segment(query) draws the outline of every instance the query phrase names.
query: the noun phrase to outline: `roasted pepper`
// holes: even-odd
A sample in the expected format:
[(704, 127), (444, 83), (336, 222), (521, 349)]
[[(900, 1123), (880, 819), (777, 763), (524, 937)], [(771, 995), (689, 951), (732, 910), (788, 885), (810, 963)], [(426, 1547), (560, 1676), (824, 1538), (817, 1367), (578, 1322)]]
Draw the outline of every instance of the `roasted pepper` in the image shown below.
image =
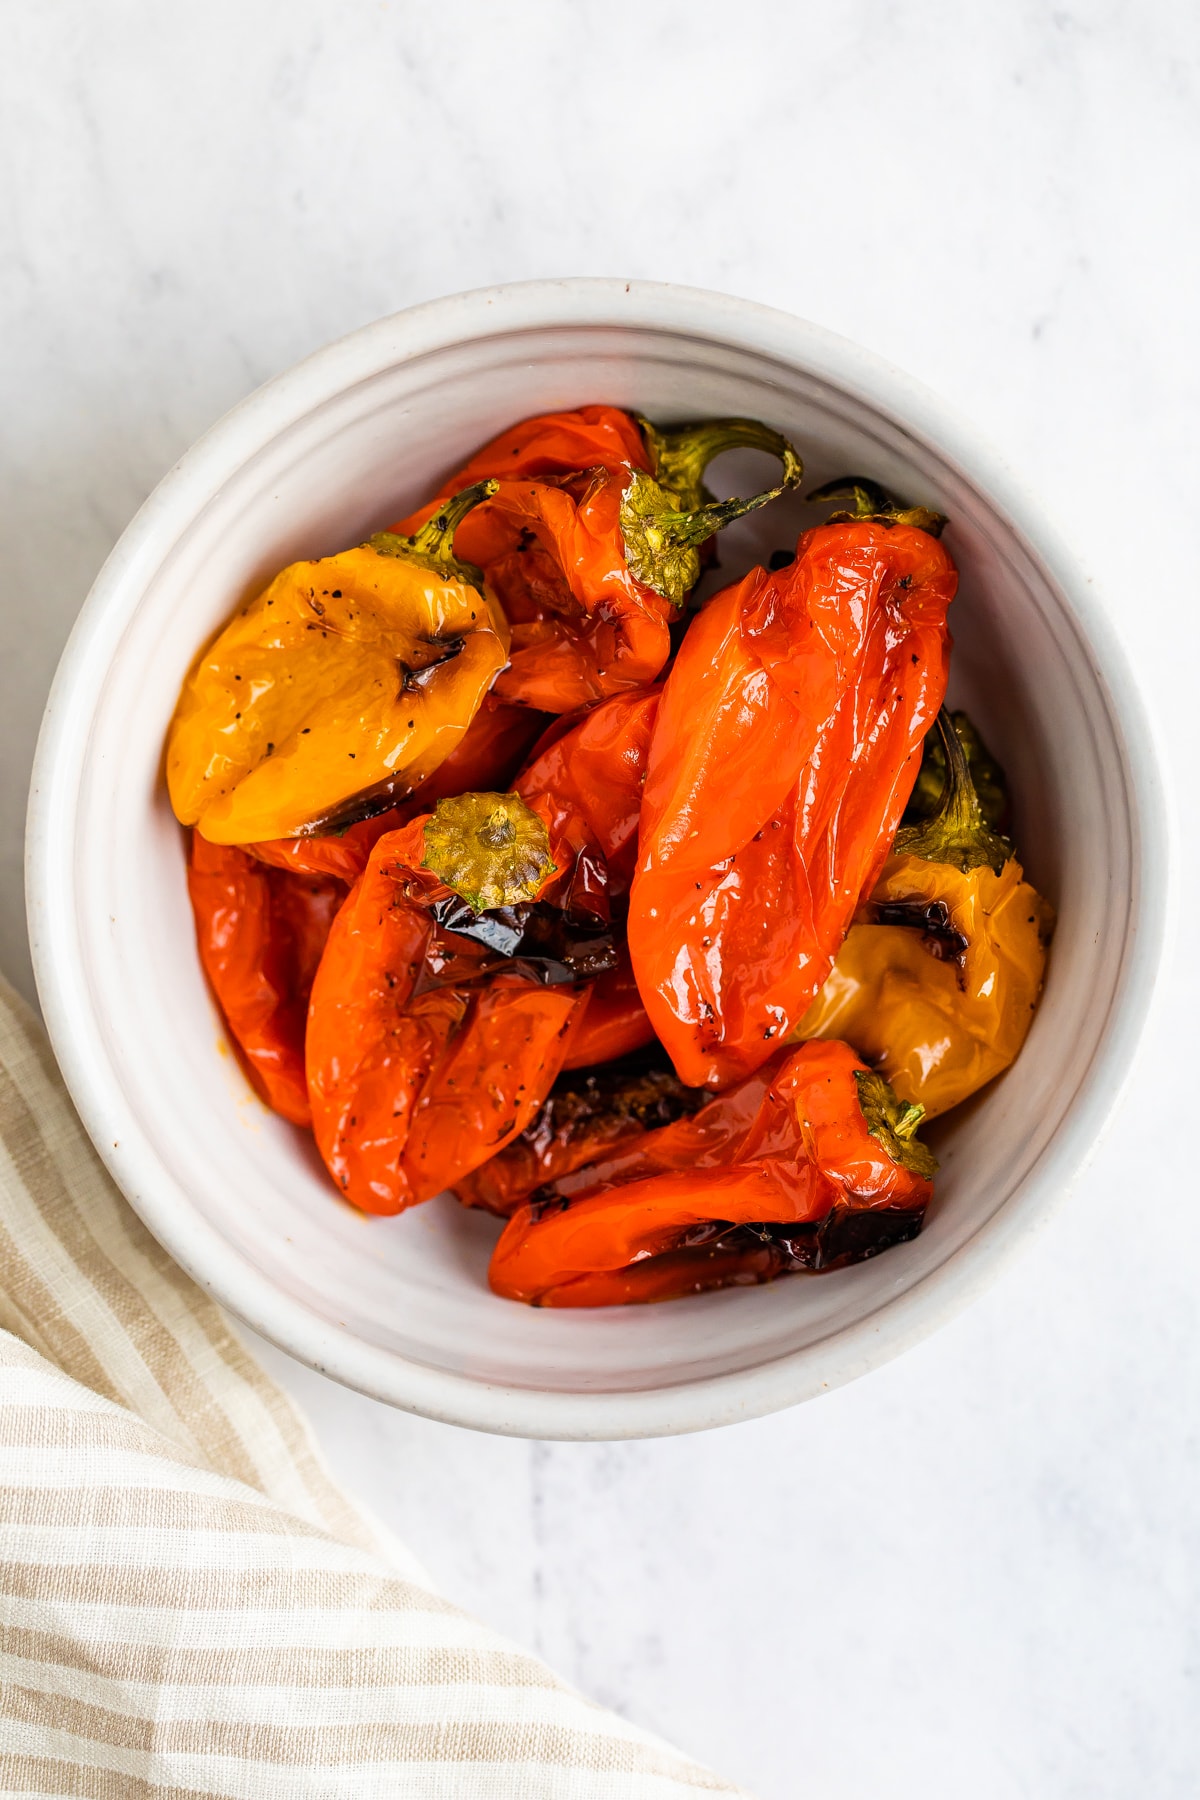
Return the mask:
[(397, 830), (440, 800), (467, 791), (505, 791), (550, 718), (526, 708), (500, 702), (488, 693), (459, 743), (407, 801), (353, 824), (341, 832), (269, 840), (247, 846), (261, 861), (302, 873), (335, 875), (350, 885), (362, 874), (374, 844), (389, 831)]
[(652, 737), (641, 813), (639, 862), (631, 893), (628, 932), (635, 977), (653, 1026), (687, 1085), (719, 1087), (740, 1078), (768, 1059), (804, 1015), (823, 983), (864, 891), (873, 884), (915, 781), (924, 737), (943, 699), (949, 661), (945, 613), (958, 581), (952, 560), (930, 529), (889, 516), (833, 521), (803, 534), (793, 563), (772, 573), (759, 568), (709, 602), (687, 631), (663, 691)]
[(513, 1214), (493, 1253), (488, 1279), (496, 1293), (536, 1305), (591, 1306), (673, 1298), (738, 1281), (767, 1279), (790, 1268), (823, 1268), (860, 1258), (916, 1234), (932, 1192), (933, 1157), (914, 1135), (922, 1109), (900, 1104), (880, 1076), (867, 1069), (846, 1045), (811, 1043), (757, 1072), (691, 1116), (651, 1132), (591, 1165), (559, 1178)]
[(469, 794), (441, 801), (434, 812), (381, 839), (334, 924), (313, 987), (307, 1035), (307, 1073), (317, 1148), (347, 1199), (368, 1212), (393, 1213), (432, 1196), (477, 1166), (526, 1127), (556, 1076), (595, 975), (613, 963), (611, 936), (603, 912), (603, 870), (550, 834), (546, 819), (514, 795)]
[(636, 858), (638, 824), (648, 750), (661, 689), (656, 686), (616, 696), (594, 707), (570, 729), (550, 741), (519, 775), (514, 788), (531, 805), (543, 809), (554, 832), (579, 850), (598, 850), (604, 859), (617, 955), (616, 967), (598, 976), (588, 1008), (574, 1036), (566, 1067), (578, 1067), (609, 1061), (650, 1042), (653, 1032), (634, 979), (625, 936), (625, 906)]
[[(636, 1057), (615, 1066), (563, 1070), (529, 1124), (507, 1147), (454, 1185), (457, 1196), (464, 1203), (507, 1217), (540, 1189), (681, 1118), (687, 1117), (712, 1101), (708, 1090), (687, 1089), (669, 1069)], [(585, 1018), (589, 1017), (598, 997), (594, 991)]]
[[(593, 463), (570, 473), (563, 468), (565, 420), (574, 421), (567, 440), (583, 448), (580, 415), (557, 415), (529, 422), (479, 452), (468, 466), (500, 478), (498, 493), (464, 522), (459, 540), (462, 552), (483, 568), (513, 627), (510, 664), (496, 684), (498, 697), (559, 713), (655, 680), (670, 653), (669, 625), (699, 577), (703, 549), (715, 532), (800, 482), (802, 465), (786, 438), (753, 420), (720, 420), (660, 432), (643, 420), (640, 456), (616, 460), (621, 435), (609, 417)], [(704, 498), (703, 471), (720, 451), (739, 446), (761, 448), (781, 459), (782, 484), (748, 499), (717, 502)]]
[(478, 570), (456, 558), (453, 545), (462, 520), (495, 489), (486, 481), (453, 497), (410, 538), (387, 533), (333, 557), (290, 565), (237, 614), (195, 664), (183, 687), (168, 739), (167, 780), (175, 813), (211, 841), (242, 844), (345, 826), (358, 816), (411, 793), (457, 746), (508, 654), (508, 625)]
[(305, 1025), (311, 986), (334, 917), (348, 890), (342, 881), (328, 877), (312, 877), (269, 867), (237, 847), (212, 845), (197, 833), (190, 834), (188, 883), (201, 962), (250, 1082), (266, 1104), (296, 1125), (308, 1125), (311, 1117), (305, 1074)]
[(1053, 911), (1025, 879), (1010, 844), (991, 830), (984, 817), (959, 736), (945, 708), (936, 722), (948, 776), (939, 810), (922, 823), (902, 828), (879, 878), (839, 952), (830, 977), (797, 1031), (798, 1038), (842, 1038), (884, 1074), (902, 1100), (920, 1103), (929, 1117), (948, 1111), (1008, 1066), (1023, 1045), (1041, 990)]

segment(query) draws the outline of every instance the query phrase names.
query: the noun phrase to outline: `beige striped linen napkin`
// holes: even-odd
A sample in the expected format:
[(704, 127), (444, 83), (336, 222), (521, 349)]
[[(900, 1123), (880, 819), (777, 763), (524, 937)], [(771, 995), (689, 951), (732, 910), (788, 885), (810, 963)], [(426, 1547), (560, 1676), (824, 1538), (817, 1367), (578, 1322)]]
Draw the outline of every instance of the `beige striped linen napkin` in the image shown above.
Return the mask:
[(680, 1800), (683, 1795), (742, 1793), (625, 1720), (584, 1700), (542, 1664), (437, 1595), (416, 1562), (341, 1493), (326, 1471), (302, 1418), (234, 1336), (225, 1318), (146, 1232), (105, 1173), (73, 1112), (41, 1029), (12, 990), (0, 980), (0, 1614), (0, 1789), (6, 1797), (94, 1796), (109, 1800), (295, 1800), (311, 1796), (456, 1800)]

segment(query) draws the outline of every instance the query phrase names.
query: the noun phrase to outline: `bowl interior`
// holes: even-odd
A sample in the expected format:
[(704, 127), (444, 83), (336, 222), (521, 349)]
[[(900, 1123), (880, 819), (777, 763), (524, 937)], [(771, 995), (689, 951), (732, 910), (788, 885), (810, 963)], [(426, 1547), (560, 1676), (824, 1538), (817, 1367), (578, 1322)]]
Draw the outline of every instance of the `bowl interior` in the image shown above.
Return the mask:
[[(135, 1133), (141, 1161), (130, 1195), (175, 1253), (255, 1325), (312, 1360), (391, 1399), (476, 1423), (505, 1424), (470, 1393), (496, 1389), (577, 1399), (663, 1394), (720, 1377), (729, 1393), (749, 1371), (806, 1353), (871, 1320), (954, 1258), (1008, 1203), (1047, 1149), (1093, 1059), (1114, 1000), (1137, 871), (1126, 774), (1110, 702), (1069, 609), (1045, 568), (963, 467), (901, 420), (823, 375), (704, 334), (642, 325), (507, 329), (395, 360), (283, 424), (219, 482), (184, 528), (125, 567), (121, 599), (93, 626), (86, 667), (55, 703), (85, 708), (78, 791), (61, 799), (62, 871), (80, 970), (92, 1073), (103, 1063), (110, 1102), (108, 1139)], [(427, 495), (442, 474), (497, 428), (537, 411), (600, 399), (633, 406), (661, 421), (733, 413), (762, 417), (794, 438), (812, 480), (859, 470), (951, 516), (947, 540), (960, 567), (951, 698), (968, 707), (1011, 775), (1020, 854), (1059, 912), (1044, 1002), (1018, 1064), (934, 1136), (943, 1170), (922, 1237), (850, 1271), (655, 1307), (579, 1313), (534, 1311), (493, 1298), (484, 1277), (496, 1223), (440, 1200), (397, 1219), (365, 1218), (337, 1200), (309, 1143), (255, 1100), (228, 1048), (194, 952), (181, 843), (161, 782), (162, 741), (182, 677), (195, 651), (242, 596), (287, 562), (353, 544)], [(723, 580), (794, 537), (805, 510), (793, 501), (748, 520), (722, 543)], [(770, 473), (761, 459), (729, 457), (713, 471), (721, 491)], [(422, 1373), (453, 1377), (454, 1400), (422, 1400)], [(575, 1429), (564, 1404), (552, 1429)], [(621, 1429), (620, 1406), (608, 1408), (607, 1429)]]

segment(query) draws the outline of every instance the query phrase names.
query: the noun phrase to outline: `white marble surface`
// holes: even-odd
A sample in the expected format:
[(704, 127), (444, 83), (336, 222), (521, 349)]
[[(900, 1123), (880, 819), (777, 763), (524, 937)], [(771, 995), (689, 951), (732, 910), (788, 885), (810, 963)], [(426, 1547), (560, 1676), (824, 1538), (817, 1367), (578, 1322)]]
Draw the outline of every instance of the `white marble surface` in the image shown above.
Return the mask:
[[(226, 406), (310, 348), (375, 315), (456, 288), (547, 273), (625, 273), (721, 287), (798, 311), (873, 346), (937, 387), (1007, 450), (1100, 571), (1182, 775), (1184, 825), (1196, 828), (1198, 605), (1194, 529), (1200, 377), (1196, 332), (1200, 16), (1188, 0), (1101, 0), (1052, 8), (1009, 0), (848, 0), (836, 5), (447, 0), (436, 6), (320, 0), (61, 0), (6, 8), (0, 78), (0, 505), (3, 654), (0, 658), (0, 961), (28, 987), (19, 874), (24, 788), (39, 712), (60, 646), (93, 575), (129, 515), (180, 451)], [(1196, 1319), (1200, 1256), (1194, 1143), (1197, 958), (1188, 952), (1198, 857), (1181, 836), (1182, 943), (1139, 1074), (1084, 1187), (1013, 1274), (951, 1329), (882, 1373), (795, 1413), (696, 1440), (596, 1447), (497, 1442), (393, 1414), (266, 1353), (311, 1412), (338, 1470), (406, 1535), (450, 1592), (546, 1655), (587, 1691), (660, 1729), (772, 1800), (1128, 1800), (1183, 1800), (1200, 1790)]]

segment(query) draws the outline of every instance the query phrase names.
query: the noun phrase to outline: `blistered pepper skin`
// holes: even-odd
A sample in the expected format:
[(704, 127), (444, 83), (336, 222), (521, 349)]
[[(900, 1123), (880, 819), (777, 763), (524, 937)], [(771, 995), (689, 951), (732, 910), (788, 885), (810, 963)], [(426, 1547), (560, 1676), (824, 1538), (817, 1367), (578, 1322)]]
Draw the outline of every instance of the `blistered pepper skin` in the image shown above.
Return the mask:
[[(913, 926), (855, 923), (838, 953), (831, 975), (798, 1029), (799, 1038), (843, 1038), (885, 1076), (900, 1098), (921, 1104), (930, 1118), (950, 1110), (1008, 1067), (1023, 1046), (1042, 989), (1050, 915), (1044, 901), (1023, 877), (1020, 864), (1011, 857), (998, 874), (987, 866), (965, 871), (908, 855), (890, 857), (870, 897), (874, 908), (945, 907), (946, 934), (930, 938)], [(961, 940), (957, 956), (949, 934)]]
[[(523, 1131), (554, 1079), (569, 1046), (571, 1027), (587, 1006), (588, 990), (571, 985), (548, 986), (487, 965), (496, 961), (482, 944), (436, 929), (433, 905), (455, 896), (427, 867), (426, 817), (380, 839), (333, 927), (313, 985), (307, 1033), (307, 1074), (316, 1144), (337, 1186), (348, 1200), (366, 1212), (395, 1213), (434, 1196)], [(550, 887), (561, 871), (553, 861), (548, 871)]]
[[(915, 1144), (883, 1139), (868, 1129), (858, 1079), (870, 1073), (846, 1045), (813, 1043), (799, 1049), (717, 1097), (693, 1116), (650, 1133), (605, 1159), (561, 1178), (513, 1214), (494, 1252), (488, 1277), (495, 1292), (534, 1305), (592, 1306), (675, 1297), (721, 1283), (707, 1254), (688, 1258), (741, 1226), (817, 1227), (837, 1213), (920, 1216), (932, 1195), (931, 1158)], [(717, 1273), (726, 1280), (747, 1274), (737, 1257), (722, 1259)], [(752, 1264), (761, 1249), (752, 1244), (744, 1249)]]
[(447, 498), (464, 487), (488, 478), (509, 479), (559, 477), (598, 467), (617, 471), (629, 466), (653, 473), (649, 449), (640, 425), (630, 412), (602, 403), (556, 413), (534, 416), (507, 429), (486, 443), (440, 488), (436, 499)]
[(864, 891), (873, 884), (916, 778), (923, 739), (942, 703), (949, 661), (945, 614), (958, 582), (952, 561), (938, 539), (913, 526), (854, 520), (805, 532), (792, 565), (771, 575), (760, 568), (713, 599), (690, 627), (665, 685), (652, 738), (641, 818), (639, 860), (630, 901), (629, 940), (637, 982), (655, 1030), (687, 1085), (719, 1087), (737, 1080), (764, 1062), (793, 1031), (823, 984)]
[[(483, 569), (513, 629), (509, 664), (495, 685), (498, 697), (552, 712), (567, 712), (655, 680), (670, 653), (669, 624), (699, 576), (705, 546), (722, 526), (783, 492), (780, 486), (744, 501), (712, 502), (700, 479), (707, 462), (723, 449), (749, 443), (781, 457), (784, 487), (798, 483), (802, 469), (790, 443), (754, 420), (723, 420), (663, 433), (612, 408), (593, 407), (527, 421), (486, 445), (445, 484), (444, 492), (484, 477), (500, 482), (496, 494), (462, 522), (456, 541), (463, 555)], [(420, 527), (429, 509), (421, 509), (395, 527), (400, 532)]]
[(571, 1057), (530, 1124), (502, 1151), (454, 1185), (457, 1196), (465, 1204), (508, 1218), (539, 1190), (644, 1138), (646, 1134), (690, 1115), (712, 1100), (706, 1091), (686, 1090), (673, 1074), (659, 1067), (600, 1066), (572, 1070)]
[(538, 800), (545, 808), (553, 830), (579, 847), (592, 842), (605, 857), (610, 898), (618, 899), (628, 893), (636, 862), (639, 818), (649, 750), (661, 689), (655, 686), (612, 698), (591, 710), (526, 765), (515, 782), (515, 789), (531, 804)]
[(214, 846), (193, 832), (189, 848), (188, 883), (201, 962), (252, 1085), (267, 1105), (295, 1125), (308, 1126), (311, 1116), (305, 1073), (305, 1027), (310, 989), (334, 917), (348, 890), (340, 881), (271, 869), (236, 847)]

